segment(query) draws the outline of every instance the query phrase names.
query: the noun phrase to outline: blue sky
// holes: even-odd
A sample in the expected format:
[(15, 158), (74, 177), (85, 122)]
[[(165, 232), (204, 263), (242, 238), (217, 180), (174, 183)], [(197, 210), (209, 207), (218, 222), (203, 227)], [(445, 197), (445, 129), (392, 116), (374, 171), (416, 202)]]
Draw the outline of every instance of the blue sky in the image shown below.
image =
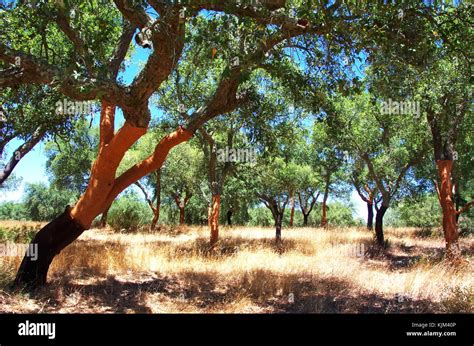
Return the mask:
[[(45, 167), (46, 162), (46, 158), (44, 150), (44, 142), (39, 144), (20, 161), (14, 170), (14, 174), (22, 180), (20, 185), (16, 190), (0, 193), (0, 201), (19, 201), (22, 197), (26, 183), (34, 183), (41, 182), (48, 183), (48, 178)], [(132, 82), (133, 78), (137, 75), (148, 56), (151, 51), (135, 46), (135, 50), (132, 56), (128, 61), (124, 72), (120, 75), (127, 84)], [(354, 190), (350, 198), (355, 210), (354, 216), (365, 220), (367, 211), (365, 203), (360, 198)], [(10, 155), (22, 142), (18, 140), (14, 140), (7, 146), (7, 154)], [(117, 109), (116, 126), (118, 128), (124, 120), (121, 110)], [(93, 114), (94, 123), (98, 122), (99, 118), (98, 114)], [(151, 111), (153, 116), (157, 113), (157, 109), (152, 107)], [(355, 73), (360, 75), (360, 71)], [(332, 200), (330, 196), (329, 203)]]

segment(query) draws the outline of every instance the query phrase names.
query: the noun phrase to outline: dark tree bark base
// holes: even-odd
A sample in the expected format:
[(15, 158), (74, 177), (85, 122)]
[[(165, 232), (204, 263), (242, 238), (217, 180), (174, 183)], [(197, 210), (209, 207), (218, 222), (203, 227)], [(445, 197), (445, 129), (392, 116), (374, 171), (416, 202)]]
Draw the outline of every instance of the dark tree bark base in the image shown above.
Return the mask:
[(368, 214), (367, 223), (367, 229), (369, 230), (373, 230), (373, 204), (371, 203), (367, 203)]
[(25, 255), (22, 261), (14, 282), (12, 287), (19, 288), (23, 288), (31, 290), (45, 284), (47, 279), (47, 274), (51, 263), (55, 256), (63, 249), (79, 237), (85, 230), (78, 222), (71, 218), (69, 205), (64, 212), (55, 219), (49, 223), (38, 232), (30, 244), (37, 244), (38, 250), (38, 255), (36, 260), (34, 261), (29, 257)]
[(383, 247), (385, 244), (384, 236), (383, 231), (383, 219), (384, 215), (388, 208), (382, 205), (376, 214), (376, 219), (375, 232), (377, 243), (379, 246)]

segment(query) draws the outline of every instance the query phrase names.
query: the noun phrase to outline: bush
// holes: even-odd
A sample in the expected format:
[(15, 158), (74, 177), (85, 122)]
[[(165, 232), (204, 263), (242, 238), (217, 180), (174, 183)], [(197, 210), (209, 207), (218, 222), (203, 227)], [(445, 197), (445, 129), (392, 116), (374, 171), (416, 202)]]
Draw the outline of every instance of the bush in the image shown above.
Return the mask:
[(25, 204), (14, 202), (5, 202), (0, 204), (0, 220), (27, 220), (28, 218), (28, 213), (24, 205)]
[(73, 204), (75, 202), (76, 196), (70, 192), (50, 187), (43, 183), (36, 183), (34, 184), (28, 184), (25, 190), (24, 205), (28, 218), (34, 221), (49, 221), (55, 218), (60, 214), (63, 213), (67, 205)]
[(271, 212), (268, 208), (264, 207), (257, 207), (249, 210), (249, 216), (250, 218), (248, 224), (250, 226), (273, 226), (274, 224), (274, 220)]
[(153, 218), (152, 212), (148, 205), (135, 194), (131, 193), (121, 197), (114, 202), (108, 213), (108, 223), (114, 230), (119, 231), (125, 230), (127, 232), (131, 232), (135, 231), (146, 224), (151, 222), (152, 216)]
[(21, 243), (30, 243), (36, 234), (41, 228), (41, 225), (32, 226), (30, 225), (19, 225), (12, 228), (0, 227), (0, 243), (8, 242)]
[(392, 208), (390, 208), (387, 214), (387, 224), (399, 227), (417, 227), (425, 229), (428, 228), (439, 227), (441, 223), (442, 214), (437, 196), (430, 194), (421, 197), (417, 199), (405, 199)]

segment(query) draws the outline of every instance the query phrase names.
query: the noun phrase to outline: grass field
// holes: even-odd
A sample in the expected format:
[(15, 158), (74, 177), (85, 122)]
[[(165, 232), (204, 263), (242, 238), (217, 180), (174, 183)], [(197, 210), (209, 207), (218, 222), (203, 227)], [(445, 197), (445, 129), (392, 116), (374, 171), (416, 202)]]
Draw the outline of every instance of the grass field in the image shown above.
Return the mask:
[[(0, 257), (0, 312), (69, 313), (220, 313), (375, 313), (474, 312), (473, 271), (474, 238), (461, 238), (464, 256), (468, 261), (456, 268), (449, 267), (442, 259), (444, 244), (441, 235), (428, 236), (414, 229), (402, 228), (385, 230), (390, 246), (383, 253), (372, 248), (372, 233), (362, 228), (296, 228), (283, 230), (283, 247), (277, 248), (274, 243), (274, 230), (270, 228), (222, 227), (220, 243), (212, 253), (208, 249), (208, 230), (203, 227), (186, 227), (164, 230), (154, 233), (143, 232), (128, 234), (96, 229), (87, 231), (55, 259), (50, 271), (48, 285), (32, 294), (13, 292), (8, 289), (22, 257)], [(0, 228), (26, 229), (40, 226), (33, 224), (20, 225), (11, 222), (0, 222)]]

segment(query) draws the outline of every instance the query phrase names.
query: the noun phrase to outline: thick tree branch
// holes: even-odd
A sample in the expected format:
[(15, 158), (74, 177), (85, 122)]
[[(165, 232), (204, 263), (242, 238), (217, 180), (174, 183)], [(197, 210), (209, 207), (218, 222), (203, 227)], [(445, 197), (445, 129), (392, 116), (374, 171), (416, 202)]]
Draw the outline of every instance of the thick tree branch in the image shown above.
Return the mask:
[(130, 0), (113, 0), (116, 6), (126, 19), (132, 23), (137, 27), (141, 29), (141, 28), (146, 27), (152, 20), (146, 13), (143, 8), (139, 8), (138, 6), (133, 6), (136, 1)]
[(86, 46), (82, 39), (79, 35), (71, 26), (69, 22), (69, 18), (62, 12), (58, 10), (55, 20), (61, 30), (69, 39), (73, 44), (77, 51), (82, 57), (84, 61), (86, 67), (90, 75), (94, 74), (93, 73), (93, 69), (94, 65), (92, 55), (93, 57), (93, 52), (86, 48)]
[(118, 74), (121, 65), (125, 58), (131, 43), (136, 27), (125, 20), (122, 30), (122, 33), (115, 51), (109, 63), (109, 70), (112, 78), (115, 80)]
[(44, 136), (45, 132), (42, 130), (37, 130), (31, 137), (17, 148), (12, 154), (10, 159), (3, 169), (0, 172), (0, 185), (4, 183), (4, 182), (11, 174), (15, 167), (22, 158), (28, 153), (41, 141)]
[(99, 146), (101, 150), (105, 145), (109, 144), (114, 136), (114, 131), (115, 109), (115, 105), (111, 104), (104, 100), (103, 100), (101, 104), (100, 125), (100, 137)]
[(471, 201), (464, 205), (460, 210), (455, 213), (458, 215), (459, 215), (466, 211), (471, 207), (474, 205), (474, 200), (472, 201)]

